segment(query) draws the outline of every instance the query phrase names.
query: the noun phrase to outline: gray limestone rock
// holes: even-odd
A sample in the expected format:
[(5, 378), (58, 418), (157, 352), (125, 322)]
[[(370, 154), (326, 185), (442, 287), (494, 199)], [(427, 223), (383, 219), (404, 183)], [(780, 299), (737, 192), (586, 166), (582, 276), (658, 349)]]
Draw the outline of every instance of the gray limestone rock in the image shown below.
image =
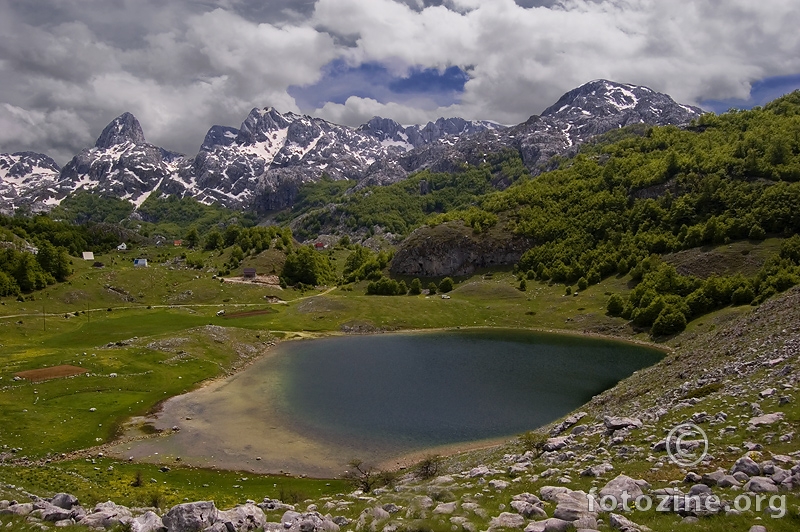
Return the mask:
[(218, 521), (219, 512), (214, 503), (209, 501), (191, 502), (190, 503), (180, 504), (172, 508), (163, 516), (162, 520), (170, 532), (192, 532), (196, 530), (202, 530), (211, 526)]

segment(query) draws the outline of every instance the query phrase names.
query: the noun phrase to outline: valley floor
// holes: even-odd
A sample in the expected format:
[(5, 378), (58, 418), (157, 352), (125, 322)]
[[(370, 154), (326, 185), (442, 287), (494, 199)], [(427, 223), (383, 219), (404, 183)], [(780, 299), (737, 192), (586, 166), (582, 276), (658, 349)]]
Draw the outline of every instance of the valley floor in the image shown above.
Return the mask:
[[(749, 492), (783, 496), (785, 515), (775, 520), (762, 508), (683, 520), (695, 512), (631, 511), (626, 518), (655, 530), (746, 530), (759, 522), (771, 530), (797, 530), (799, 522), (800, 450), (794, 440), (800, 429), (796, 390), (800, 374), (800, 290), (794, 289), (757, 307), (731, 307), (692, 321), (686, 331), (662, 343), (672, 351), (660, 364), (640, 371), (582, 407), (586, 415), (558, 433), (550, 425), (539, 432), (552, 436), (545, 453), (525, 439), (448, 456), (430, 480), (403, 472), (392, 490), (355, 491), (341, 480), (321, 480), (210, 470), (171, 463), (169, 467), (99, 456), (95, 446), (115, 439), (124, 420), (149, 413), (163, 401), (251, 363), (278, 340), (329, 334), (466, 326), (532, 328), (604, 335), (647, 343), (647, 335), (604, 313), (608, 294), (629, 290), (627, 279), (610, 278), (574, 296), (563, 296), (563, 288), (532, 282), (526, 292), (519, 291), (510, 272), (478, 275), (458, 283), (449, 300), (426, 296), (367, 297), (357, 284), (352, 291), (336, 289), (324, 294), (220, 283), (209, 274), (166, 266), (145, 271), (96, 270), (79, 263), (70, 284), (55, 286), (33, 301), (3, 301), (0, 332), (3, 356), (0, 372), (0, 499), (24, 501), (28, 492), (47, 497), (61, 490), (76, 494), (86, 508), (108, 499), (133, 507), (157, 507), (159, 514), (185, 500), (214, 500), (222, 508), (266, 497), (293, 504), (297, 511), (332, 515), (344, 530), (415, 530), (560, 529), (556, 520), (543, 525), (545, 515), (594, 519), (579, 522), (603, 530), (619, 522), (606, 511), (591, 515), (580, 509), (567, 513), (569, 492), (599, 490), (620, 475), (632, 478), (645, 495), (670, 488), (686, 493), (702, 483), (727, 502)], [(658, 444), (674, 427), (688, 421), (704, 429), (710, 448), (705, 460), (690, 468), (676, 466)], [(14, 379), (17, 372), (66, 364), (87, 370), (83, 375), (36, 382)], [(0, 505), (0, 521), (21, 530), (41, 523), (9, 512)], [(283, 508), (262, 504), (269, 522), (295, 521)], [(606, 417), (632, 417), (640, 423), (617, 426)], [(229, 318), (233, 309), (264, 310), (268, 312)], [(730, 471), (747, 475), (728, 479)]]

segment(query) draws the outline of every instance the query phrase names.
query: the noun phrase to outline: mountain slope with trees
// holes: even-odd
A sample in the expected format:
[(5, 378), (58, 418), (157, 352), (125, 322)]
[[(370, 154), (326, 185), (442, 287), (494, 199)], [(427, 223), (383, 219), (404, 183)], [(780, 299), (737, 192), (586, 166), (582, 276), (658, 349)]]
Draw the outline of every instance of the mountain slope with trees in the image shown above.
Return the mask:
[(621, 308), (616, 299), (610, 310), (634, 321), (638, 326), (649, 327), (659, 322), (654, 332), (666, 334), (681, 330), (686, 320), (722, 305), (757, 302), (798, 283), (800, 274), (797, 235), (785, 243), (780, 254), (768, 262), (755, 277), (697, 279), (680, 275), (657, 257), (669, 252), (744, 239), (761, 240), (768, 234), (790, 237), (800, 231), (800, 215), (795, 207), (800, 198), (800, 92), (795, 92), (758, 109), (721, 115), (705, 115), (684, 129), (668, 126), (634, 130), (617, 142), (587, 144), (576, 157), (563, 161), (557, 169), (534, 178), (523, 178), (506, 190), (482, 196), (478, 205), (429, 220), (430, 224), (458, 219), (469, 222), (480, 212), (482, 219), (505, 219), (504, 230), (529, 238), (534, 243), (516, 265), (521, 277), (585, 287), (611, 275), (630, 273), (637, 287)]

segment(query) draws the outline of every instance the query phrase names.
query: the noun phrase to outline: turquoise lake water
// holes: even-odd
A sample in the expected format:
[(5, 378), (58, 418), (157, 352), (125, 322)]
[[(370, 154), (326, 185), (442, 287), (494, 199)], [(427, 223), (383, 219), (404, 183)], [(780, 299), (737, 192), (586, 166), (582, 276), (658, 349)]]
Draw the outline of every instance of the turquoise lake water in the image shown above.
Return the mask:
[(581, 406), (591, 398), (637, 370), (655, 363), (663, 356), (660, 352), (634, 345), (581, 337), (503, 330), (466, 330), (462, 331), (341, 337), (283, 344), (277, 361), (283, 384), (280, 412), (292, 420), (295, 429), (309, 436), (347, 446), (394, 452), (515, 435), (547, 423)]

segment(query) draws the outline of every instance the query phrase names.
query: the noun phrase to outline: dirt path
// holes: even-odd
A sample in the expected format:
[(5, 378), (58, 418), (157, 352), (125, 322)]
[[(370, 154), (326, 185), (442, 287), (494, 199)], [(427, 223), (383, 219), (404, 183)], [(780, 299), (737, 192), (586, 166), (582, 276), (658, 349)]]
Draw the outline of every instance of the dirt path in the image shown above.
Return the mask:
[[(338, 287), (334, 286), (329, 288), (322, 292), (301, 297), (287, 301), (272, 302), (268, 301), (264, 303), (226, 303), (204, 304), (174, 304), (123, 306), (88, 309), (88, 312), (107, 312), (107, 309), (118, 310), (144, 309), (148, 307), (152, 309), (175, 308), (189, 308), (232, 307), (257, 307), (269, 304), (287, 305), (293, 302), (300, 301), (329, 294)], [(65, 314), (72, 314), (69, 312), (49, 313), (33, 312), (0, 316), (0, 319), (8, 319), (32, 317), (61, 317)]]

